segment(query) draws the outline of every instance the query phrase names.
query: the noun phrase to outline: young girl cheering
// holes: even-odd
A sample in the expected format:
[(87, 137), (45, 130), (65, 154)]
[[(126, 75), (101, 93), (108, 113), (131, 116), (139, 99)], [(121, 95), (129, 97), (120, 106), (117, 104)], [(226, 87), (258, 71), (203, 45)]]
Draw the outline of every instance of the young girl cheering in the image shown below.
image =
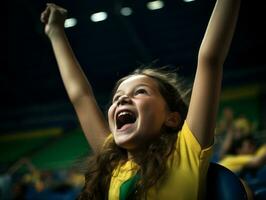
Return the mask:
[(166, 199), (195, 200), (204, 198), (204, 192), (205, 180), (214, 137), (214, 131), (219, 100), (221, 85), (223, 64), (227, 55), (236, 25), (241, 0), (217, 0), (199, 50), (197, 68), (191, 97), (188, 109), (185, 103), (174, 74), (164, 70), (147, 68), (139, 69), (118, 81), (113, 94), (112, 104), (108, 111), (108, 124), (98, 106), (90, 84), (86, 78), (70, 46), (64, 30), (64, 21), (66, 17), (66, 10), (54, 4), (47, 4), (46, 8), (41, 15), (41, 20), (45, 25), (45, 32), (50, 40), (66, 90), (78, 116), (81, 126), (94, 152), (88, 165), (88, 170), (84, 187), (78, 199), (108, 199), (112, 200), (125, 199)]

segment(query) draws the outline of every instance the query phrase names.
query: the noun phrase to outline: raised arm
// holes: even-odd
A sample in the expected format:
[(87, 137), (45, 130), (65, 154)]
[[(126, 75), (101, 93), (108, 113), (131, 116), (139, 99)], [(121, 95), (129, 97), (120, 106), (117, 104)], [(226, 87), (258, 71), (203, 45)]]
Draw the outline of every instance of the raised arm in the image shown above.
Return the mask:
[(213, 141), (216, 118), (219, 102), (222, 78), (223, 65), (230, 47), (231, 41), (234, 33), (239, 11), (240, 4), (240, 0), (217, 0), (206, 30), (204, 37), (202, 41), (198, 55), (198, 60), (196, 73), (187, 117), (187, 123), (202, 147), (208, 147)]
[(67, 11), (64, 9), (54, 4), (47, 4), (46, 9), (42, 12), (41, 16), (41, 20), (45, 25), (45, 32), (51, 42), (53, 49), (59, 68), (60, 73), (65, 87), (68, 95), (74, 107), (84, 133), (85, 133), (86, 137), (94, 151), (98, 151), (101, 147), (106, 137), (110, 132), (107, 124), (101, 111), (98, 106), (92, 90), (91, 86), (81, 68), (71, 48), (65, 33), (64, 28), (64, 22), (66, 17)]
[(247, 169), (259, 169), (264, 166), (266, 166), (266, 144), (263, 144), (257, 151), (252, 159), (246, 164), (244, 168)]

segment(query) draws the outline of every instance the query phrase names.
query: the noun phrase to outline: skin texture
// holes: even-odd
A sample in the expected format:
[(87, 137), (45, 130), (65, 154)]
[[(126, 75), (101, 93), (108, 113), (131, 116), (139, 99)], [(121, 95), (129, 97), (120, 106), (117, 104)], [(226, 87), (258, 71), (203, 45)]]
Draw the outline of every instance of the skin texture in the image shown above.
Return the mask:
[[(115, 142), (120, 146), (124, 148), (129, 150), (131, 149), (142, 148), (150, 141), (158, 137), (161, 133), (161, 127), (167, 124), (169, 127), (169, 121), (173, 121), (173, 113), (169, 111), (165, 101), (160, 92), (158, 88), (157, 82), (151, 78), (143, 75), (136, 75), (138, 76), (133, 76), (121, 83), (113, 98), (113, 102), (108, 112), (109, 125), (112, 132), (114, 136)], [(136, 115), (136, 119), (135, 123), (131, 124), (123, 130), (119, 129), (116, 124), (116, 114), (124, 110), (130, 110)], [(172, 123), (173, 126), (177, 126), (178, 121), (176, 121), (176, 124)]]
[(64, 29), (64, 23), (67, 14), (67, 10), (54, 4), (47, 4), (46, 9), (42, 12), (41, 16), (41, 20), (45, 25), (44, 29), (46, 34), (50, 40), (59, 68), (60, 73), (65, 87), (70, 100), (75, 110), (81, 126), (84, 133), (90, 145), (94, 152), (99, 152), (106, 138), (110, 133), (109, 128), (104, 116), (99, 107), (94, 96), (91, 86), (77, 60), (66, 36)]

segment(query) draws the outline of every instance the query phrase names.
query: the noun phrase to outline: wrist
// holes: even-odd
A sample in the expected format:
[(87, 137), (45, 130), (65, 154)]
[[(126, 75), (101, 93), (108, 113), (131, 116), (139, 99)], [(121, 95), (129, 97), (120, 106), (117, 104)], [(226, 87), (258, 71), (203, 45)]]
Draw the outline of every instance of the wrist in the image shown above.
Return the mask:
[(65, 35), (64, 27), (54, 26), (55, 27), (51, 26), (47, 26), (49, 27), (46, 27), (46, 34), (50, 40), (53, 40), (59, 37), (63, 37), (61, 36)]

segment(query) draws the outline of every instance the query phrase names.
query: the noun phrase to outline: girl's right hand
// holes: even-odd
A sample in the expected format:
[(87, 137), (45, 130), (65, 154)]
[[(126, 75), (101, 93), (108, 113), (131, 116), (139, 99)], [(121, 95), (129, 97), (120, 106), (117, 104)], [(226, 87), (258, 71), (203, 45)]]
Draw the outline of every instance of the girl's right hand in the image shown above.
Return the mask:
[(45, 5), (47, 5), (46, 9), (41, 13), (40, 19), (45, 25), (45, 32), (47, 36), (51, 39), (51, 37), (55, 36), (55, 34), (63, 30), (64, 30), (64, 24), (67, 14), (67, 10), (52, 3), (48, 3)]

